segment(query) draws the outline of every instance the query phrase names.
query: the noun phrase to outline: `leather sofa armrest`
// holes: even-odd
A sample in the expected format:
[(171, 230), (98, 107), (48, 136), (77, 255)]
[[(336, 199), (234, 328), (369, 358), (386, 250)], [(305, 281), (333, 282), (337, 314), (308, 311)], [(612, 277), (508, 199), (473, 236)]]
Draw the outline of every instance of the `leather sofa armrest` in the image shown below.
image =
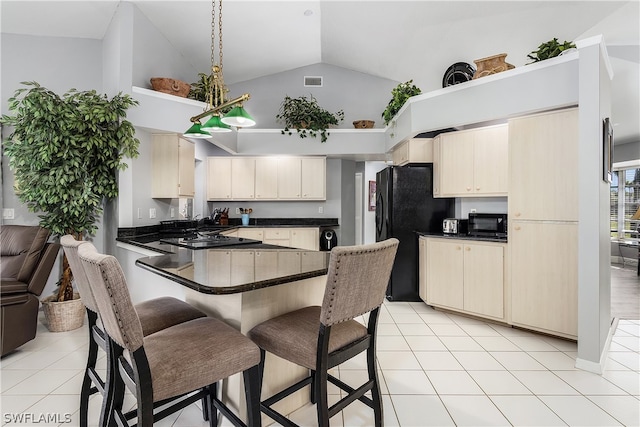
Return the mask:
[(5, 296), (9, 297), (10, 295), (19, 294), (23, 294), (27, 293), (28, 289), (28, 284), (12, 279), (3, 279), (0, 283), (0, 294), (4, 300)]
[(29, 292), (37, 296), (41, 294), (45, 286), (60, 249), (60, 245), (57, 243), (48, 242), (43, 249), (39, 262), (29, 282), (28, 291)]
[(20, 293), (22, 294), (17, 294), (3, 295), (0, 301), (0, 306), (4, 308), (5, 307), (12, 305), (25, 304), (29, 299), (29, 294), (25, 293)]

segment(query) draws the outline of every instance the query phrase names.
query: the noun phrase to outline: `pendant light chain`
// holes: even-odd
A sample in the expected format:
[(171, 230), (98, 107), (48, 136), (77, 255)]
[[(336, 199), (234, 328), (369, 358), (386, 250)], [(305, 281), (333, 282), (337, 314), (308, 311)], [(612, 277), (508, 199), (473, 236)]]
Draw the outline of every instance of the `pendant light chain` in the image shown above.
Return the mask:
[(219, 12), (218, 17), (219, 21), (218, 25), (219, 29), (219, 66), (222, 73), (223, 65), (223, 42), (222, 38), (223, 33), (222, 24), (222, 0), (219, 0)]

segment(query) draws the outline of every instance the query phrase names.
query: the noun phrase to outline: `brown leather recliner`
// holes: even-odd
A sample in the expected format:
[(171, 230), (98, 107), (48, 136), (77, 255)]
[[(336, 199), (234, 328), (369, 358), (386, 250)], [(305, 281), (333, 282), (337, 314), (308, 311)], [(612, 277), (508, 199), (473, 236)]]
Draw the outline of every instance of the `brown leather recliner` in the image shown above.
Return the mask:
[(45, 286), (59, 251), (60, 245), (56, 243), (47, 242), (50, 232), (39, 226), (5, 225), (0, 230), (0, 270), (1, 276), (0, 297), (1, 357), (36, 337), (39, 302), (39, 297)]

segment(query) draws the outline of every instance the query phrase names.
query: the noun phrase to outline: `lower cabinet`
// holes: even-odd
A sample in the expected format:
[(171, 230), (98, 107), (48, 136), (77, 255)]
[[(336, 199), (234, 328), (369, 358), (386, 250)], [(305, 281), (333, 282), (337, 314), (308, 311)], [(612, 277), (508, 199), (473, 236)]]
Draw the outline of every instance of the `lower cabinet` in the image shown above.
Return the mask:
[(243, 227), (226, 231), (220, 233), (229, 236), (259, 240), (266, 244), (310, 250), (319, 251), (319, 228), (315, 227), (304, 227), (286, 228), (282, 227), (260, 228), (251, 227), (247, 229)]
[(578, 259), (578, 225), (574, 222), (514, 221), (510, 224), (509, 240), (511, 265), (511, 319), (513, 324), (543, 332), (575, 339), (577, 335), (578, 319)]
[(428, 304), (476, 315), (501, 320), (505, 320), (504, 292), (505, 286), (505, 252), (506, 244), (498, 243), (421, 237), (420, 295)]

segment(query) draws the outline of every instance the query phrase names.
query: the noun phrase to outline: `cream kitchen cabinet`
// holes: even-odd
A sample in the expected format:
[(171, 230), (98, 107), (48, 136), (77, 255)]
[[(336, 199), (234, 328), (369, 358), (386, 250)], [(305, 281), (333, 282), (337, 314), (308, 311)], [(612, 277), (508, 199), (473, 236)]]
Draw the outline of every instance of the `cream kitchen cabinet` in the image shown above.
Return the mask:
[(290, 247), (290, 229), (277, 227), (278, 228), (264, 228), (264, 236), (263, 243), (272, 245)]
[(525, 221), (517, 220), (512, 222), (509, 237), (511, 268), (511, 322), (515, 325), (573, 339), (577, 339), (578, 301), (578, 250), (578, 223), (563, 222)]
[(326, 159), (322, 157), (209, 157), (208, 162), (208, 187), (207, 194), (208, 200), (326, 200)]
[(238, 228), (237, 231), (237, 237), (250, 239), (264, 241), (264, 229), (256, 228)]
[(291, 228), (290, 231), (290, 246), (295, 248), (311, 250), (319, 250), (319, 228)]
[(207, 160), (207, 174), (208, 178), (207, 183), (207, 200), (231, 200), (232, 170), (230, 157), (209, 157)]
[(578, 109), (567, 109), (511, 119), (509, 123), (510, 153), (509, 221), (511, 304), (511, 317), (513, 324), (547, 333), (575, 339), (577, 335), (578, 273), (578, 158)]
[(241, 227), (230, 231), (223, 232), (223, 234), (231, 236), (259, 240), (266, 244), (270, 244), (275, 245), (315, 251), (319, 251), (319, 228), (315, 227), (293, 227), (289, 228), (285, 227), (258, 228), (254, 227)]
[(401, 144), (392, 151), (393, 164), (397, 166), (402, 166), (411, 163), (433, 163), (433, 138), (413, 138)]
[(426, 242), (422, 244), (422, 266), (420, 271), (421, 277), (426, 279), (421, 285), (421, 296), (426, 294), (426, 302), (431, 305), (498, 320), (505, 320), (504, 289), (505, 291), (505, 250), (506, 244), (465, 240), (453, 240), (438, 238), (425, 238)]
[(510, 159), (508, 208), (510, 220), (522, 219), (541, 220), (578, 221), (578, 109), (569, 109), (512, 119), (509, 122)]
[(473, 197), (506, 196), (508, 192), (508, 152), (509, 142), (507, 125), (498, 125), (493, 126), (439, 134), (433, 141), (434, 167), (434, 196), (439, 197)]
[(152, 198), (168, 198), (193, 197), (195, 193), (195, 148), (194, 144), (173, 134), (154, 134), (152, 150)]

